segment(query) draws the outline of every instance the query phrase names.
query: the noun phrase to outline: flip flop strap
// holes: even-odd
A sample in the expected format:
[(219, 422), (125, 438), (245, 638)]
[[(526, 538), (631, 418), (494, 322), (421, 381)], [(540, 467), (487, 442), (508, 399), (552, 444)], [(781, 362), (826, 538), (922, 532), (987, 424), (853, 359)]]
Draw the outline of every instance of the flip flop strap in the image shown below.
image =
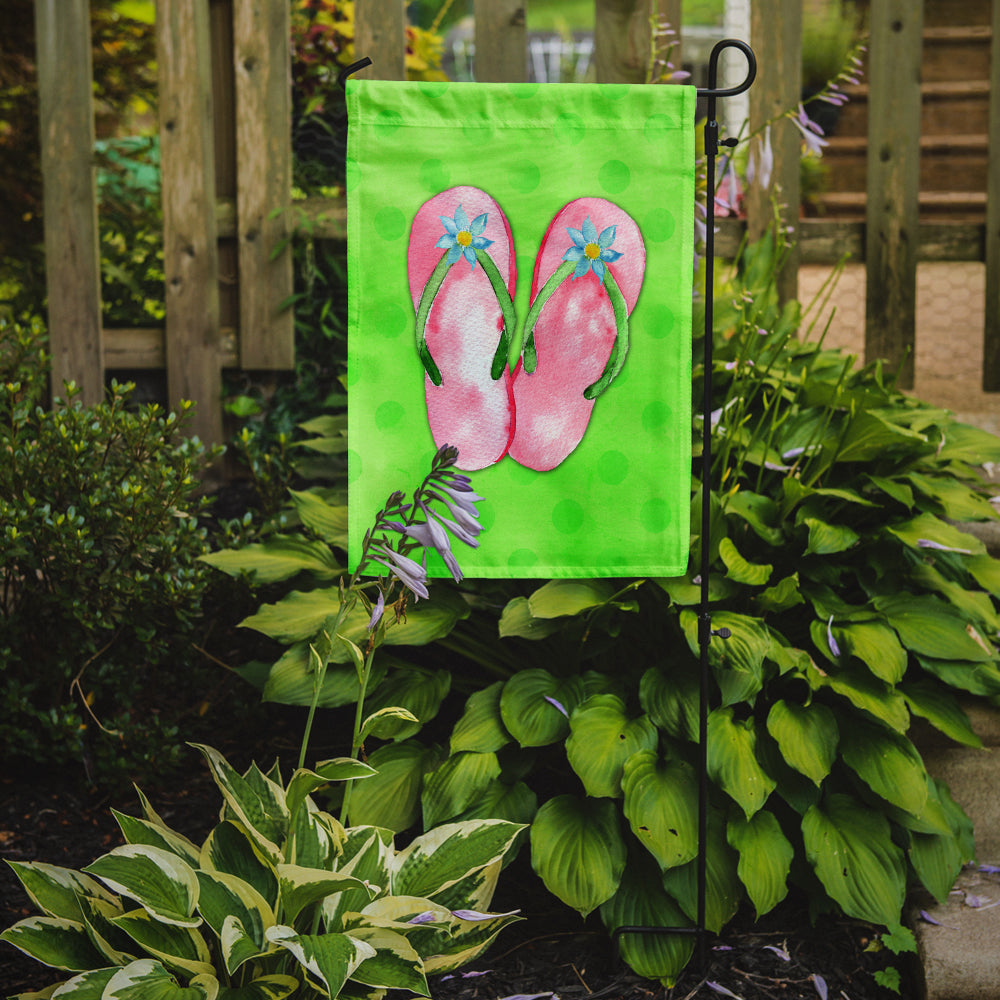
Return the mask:
[[(500, 307), (503, 321), (498, 346), (491, 363), (491, 378), (495, 381), (500, 378), (507, 364), (510, 336), (515, 324), (514, 307), (505, 282), (492, 258), (482, 249), (476, 249), (476, 256), (491, 285)], [(422, 293), (417, 310), (415, 331), (418, 353), (427, 374), (435, 386), (442, 385), (442, 375), (427, 346), (425, 330), (431, 307), (452, 264), (448, 262), (446, 252), (435, 267)]]
[[(583, 390), (584, 398), (592, 400), (603, 394), (620, 372), (624, 364), (629, 346), (629, 316), (627, 304), (622, 293), (609, 268), (605, 266), (603, 283), (611, 304), (615, 320), (616, 336), (610, 355), (600, 378)], [(558, 286), (571, 276), (576, 267), (574, 262), (568, 261), (561, 264), (545, 283), (529, 309), (525, 322), (527, 333), (522, 353), (524, 370), (530, 375), (537, 366), (537, 349), (534, 342), (534, 328), (546, 303)]]

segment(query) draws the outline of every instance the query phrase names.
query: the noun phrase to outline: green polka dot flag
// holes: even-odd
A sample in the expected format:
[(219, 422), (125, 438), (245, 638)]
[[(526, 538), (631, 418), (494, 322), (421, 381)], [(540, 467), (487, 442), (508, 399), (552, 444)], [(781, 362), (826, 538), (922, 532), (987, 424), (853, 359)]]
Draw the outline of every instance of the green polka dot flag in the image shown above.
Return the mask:
[[(454, 444), (478, 494), (483, 530), (475, 550), (455, 542), (456, 555), (466, 576), (488, 578), (669, 576), (686, 572), (690, 529), (691, 449), (691, 347), (694, 205), (694, 88), (673, 86), (406, 83), (350, 80), (348, 85), (349, 409), (349, 562), (354, 569), (366, 530), (393, 490), (411, 491), (423, 478), (440, 443)], [(508, 365), (497, 380), (489, 370), (499, 338), (502, 296), (509, 295)], [(441, 386), (434, 386), (418, 349), (418, 338), (440, 366)], [(429, 553), (429, 575), (447, 576), (443, 560)], [(416, 319), (425, 290), (430, 304), (421, 329)], [(452, 254), (444, 279), (435, 266)], [(528, 314), (538, 321), (529, 342)], [(603, 382), (594, 399), (583, 394)]]

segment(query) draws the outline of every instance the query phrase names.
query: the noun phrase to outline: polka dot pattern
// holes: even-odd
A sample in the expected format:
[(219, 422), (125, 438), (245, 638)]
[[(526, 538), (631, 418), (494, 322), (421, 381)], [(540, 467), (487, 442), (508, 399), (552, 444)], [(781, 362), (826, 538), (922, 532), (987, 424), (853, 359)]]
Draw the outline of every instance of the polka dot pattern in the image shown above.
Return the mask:
[(628, 167), (621, 160), (608, 160), (600, 169), (598, 176), (599, 183), (603, 190), (609, 194), (614, 195), (620, 194), (628, 188), (631, 182), (631, 173)]
[(399, 240), (407, 229), (407, 221), (402, 211), (394, 207), (387, 207), (379, 210), (376, 214), (374, 220), (374, 230), (380, 238), (388, 242)]
[(552, 512), (552, 522), (558, 532), (569, 535), (578, 532), (583, 525), (585, 517), (583, 506), (575, 500), (565, 499), (556, 504)]

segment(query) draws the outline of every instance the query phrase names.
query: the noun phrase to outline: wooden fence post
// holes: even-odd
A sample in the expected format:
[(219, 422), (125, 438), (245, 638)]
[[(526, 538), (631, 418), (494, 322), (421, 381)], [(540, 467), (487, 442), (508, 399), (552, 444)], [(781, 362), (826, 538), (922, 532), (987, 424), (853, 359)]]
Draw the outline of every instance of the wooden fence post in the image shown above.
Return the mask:
[(159, 83), (162, 192), (164, 224), (164, 265), (166, 281), (166, 348), (168, 399), (172, 405), (185, 398), (198, 403), (191, 429), (204, 441), (218, 444), (223, 438), (220, 383), (218, 263), (208, 0), (158, 0), (156, 25)]
[(992, 11), (991, 70), (989, 120), (986, 234), (985, 245), (986, 273), (985, 314), (983, 365), (983, 390), (990, 392), (1000, 391), (1000, 0), (993, 0)]
[[(293, 292), (290, 216), (292, 159), (289, 122), (291, 117), (290, 8), (287, 0), (244, 0), (233, 5), (234, 63), (236, 90), (237, 220), (240, 301), (239, 320), (240, 366), (246, 369), (292, 369), (295, 365), (293, 312), (280, 306)], [(286, 247), (274, 257), (275, 247), (284, 241)]]
[(671, 20), (671, 26), (680, 33), (680, 6), (677, 0), (595, 0), (594, 57), (597, 81), (601, 83), (644, 83), (649, 72), (652, 35), (651, 18)]
[[(751, 6), (751, 39), (759, 69), (755, 84), (749, 91), (750, 131), (755, 131), (771, 119), (797, 107), (801, 99), (801, 62), (802, 6), (799, 0), (759, 0)], [(801, 133), (787, 118), (781, 118), (772, 125), (771, 131), (774, 165), (768, 188), (762, 188), (757, 178), (747, 194), (748, 235), (751, 240), (760, 239), (774, 220), (774, 201), (780, 205), (780, 225), (791, 228), (793, 244), (777, 277), (777, 287), (780, 300), (787, 301), (797, 297), (800, 259), (799, 230)]]
[(89, 0), (35, 0), (41, 151), (44, 186), (44, 221), (48, 308), (49, 344), (52, 360), (51, 384), (53, 395), (63, 395), (63, 382), (73, 380), (81, 388), (80, 400), (87, 405), (99, 403), (104, 395), (97, 204), (94, 159), (93, 89)]
[(366, 56), (372, 59), (373, 66), (360, 72), (375, 79), (386, 80), (406, 80), (405, 57), (405, 0), (363, 0), (355, 5), (355, 58), (359, 59)]
[(919, 181), (923, 0), (871, 0), (870, 19), (868, 152), (867, 156), (866, 305), (865, 357), (868, 362), (882, 357), (900, 371), (899, 387), (913, 387), (915, 363), (916, 271), (918, 244)]
[(479, 82), (521, 82), (525, 81), (527, 63), (525, 5), (524, 0), (475, 0), (474, 7), (476, 56), (475, 61), (475, 79)]

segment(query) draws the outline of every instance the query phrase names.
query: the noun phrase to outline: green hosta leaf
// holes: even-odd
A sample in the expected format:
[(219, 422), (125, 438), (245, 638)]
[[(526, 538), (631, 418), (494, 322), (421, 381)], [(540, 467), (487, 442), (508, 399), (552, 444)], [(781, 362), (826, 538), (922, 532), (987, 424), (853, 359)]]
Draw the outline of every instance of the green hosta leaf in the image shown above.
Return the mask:
[(939, 504), (944, 517), (954, 521), (994, 520), (996, 513), (987, 499), (953, 477), (927, 476), (917, 473), (909, 473), (906, 478), (922, 494)]
[(950, 738), (963, 745), (976, 748), (981, 747), (983, 742), (973, 729), (969, 718), (952, 693), (947, 689), (929, 679), (927, 680), (906, 682), (899, 687), (911, 712), (925, 719)]
[(370, 736), (374, 736), (379, 739), (391, 739), (398, 734), (403, 738), (417, 731), (421, 725), (421, 721), (411, 712), (405, 708), (393, 706), (379, 709), (371, 714), (365, 719), (359, 732), (360, 739), (365, 740)]
[(304, 908), (329, 896), (350, 889), (367, 889), (361, 880), (341, 872), (327, 871), (280, 863), (277, 867), (280, 888), (283, 914), (286, 919), (294, 921)]
[(253, 841), (245, 827), (232, 821), (223, 821), (211, 832), (202, 847), (199, 868), (211, 872), (219, 872), (232, 875), (249, 884), (273, 907), (277, 904), (277, 876), (271, 863)]
[(769, 811), (761, 810), (748, 820), (742, 817), (732, 818), (727, 827), (728, 844), (740, 853), (737, 872), (756, 911), (757, 918), (768, 912), (788, 894), (787, 880), (795, 850), (783, 833), (775, 816)]
[(975, 695), (988, 696), (1000, 695), (1000, 670), (995, 664), (987, 662), (977, 663), (966, 661), (956, 661), (940, 660), (930, 657), (918, 656), (917, 660), (923, 669), (949, 686), (963, 690)]
[(943, 462), (958, 461), (977, 466), (985, 462), (1000, 462), (1000, 442), (995, 434), (971, 425), (950, 421), (944, 433), (944, 440), (937, 454), (937, 459)]
[(964, 566), (972, 575), (978, 584), (995, 597), (1000, 597), (1000, 560), (988, 555), (981, 555), (971, 558), (964, 559)]
[(323, 986), (331, 997), (338, 996), (346, 981), (365, 960), (375, 957), (376, 951), (370, 944), (342, 933), (334, 933), (319, 935), (297, 935), (292, 927), (279, 925), (268, 929), (267, 936), (270, 942), (289, 951), (312, 978)]
[(198, 871), (197, 875), (200, 884), (199, 911), (216, 935), (225, 943), (224, 926), (228, 920), (238, 921), (241, 940), (249, 939), (252, 948), (251, 955), (242, 955), (235, 959), (232, 947), (224, 949), (228, 973), (232, 975), (243, 961), (260, 953), (266, 949), (264, 934), (266, 928), (275, 924), (275, 918), (271, 906), (251, 885), (233, 876), (217, 872)]
[(380, 727), (379, 738), (392, 738), (398, 741), (409, 738), (417, 733), (422, 725), (435, 717), (444, 698), (450, 689), (451, 675), (448, 671), (424, 669), (417, 666), (394, 670), (373, 692), (365, 703), (370, 712), (388, 708), (401, 708), (410, 712), (417, 721), (410, 722), (401, 719), (394, 722), (387, 720)]
[(773, 564), (755, 564), (748, 561), (741, 555), (736, 546), (727, 536), (719, 541), (719, 555), (727, 569), (727, 576), (734, 582), (751, 586), (763, 586), (768, 582), (773, 570)]
[(939, 903), (945, 903), (965, 860), (957, 837), (953, 834), (932, 834), (913, 832), (910, 836), (909, 859), (921, 882)]
[(886, 595), (874, 598), (875, 607), (885, 615), (890, 624), (897, 632), (904, 646), (918, 654), (944, 660), (965, 660), (983, 662), (996, 658), (995, 650), (962, 615), (936, 598), (928, 596)]
[(501, 770), (495, 753), (462, 752), (451, 756), (436, 770), (426, 776), (421, 799), (425, 829), (456, 817), (471, 805), (500, 774)]
[(569, 716), (584, 697), (583, 684), (579, 677), (560, 679), (542, 669), (529, 669), (517, 673), (505, 683), (500, 700), (501, 716), (505, 727), (522, 746), (544, 746), (563, 739), (569, 731)]
[(873, 675), (891, 685), (897, 684), (906, 672), (907, 654), (893, 630), (877, 622), (861, 622), (832, 627), (834, 635), (843, 651), (856, 657), (866, 664)]
[(642, 676), (639, 689), (639, 704), (657, 726), (673, 737), (680, 740), (697, 741), (699, 729), (699, 680), (696, 670), (686, 660), (672, 662), (669, 674), (659, 667), (651, 667)]
[(510, 785), (501, 780), (495, 780), (488, 785), (477, 799), (456, 818), (462, 820), (495, 818), (526, 825), (532, 822), (538, 807), (536, 794), (523, 782), (519, 781)]
[[(677, 904), (662, 888), (655, 866), (638, 856), (630, 858), (616, 893), (600, 907), (600, 914), (606, 928), (611, 934), (620, 927), (650, 926), (655, 927), (686, 927), (691, 923)], [(619, 939), (620, 955), (638, 975), (657, 980), (670, 988), (690, 960), (694, 947), (694, 935), (668, 934), (625, 933)]]
[(898, 924), (905, 893), (905, 867), (901, 850), (892, 842), (889, 823), (881, 813), (863, 805), (848, 795), (832, 794), (822, 803), (810, 808), (803, 819), (802, 828), (807, 858), (828, 893), (848, 916), (884, 925)]
[(626, 715), (624, 702), (615, 695), (593, 695), (574, 710), (570, 720), (571, 735), (566, 742), (566, 753), (569, 764), (580, 778), (589, 796), (620, 798), (623, 767), (627, 759), (638, 750), (654, 750), (658, 741), (658, 731), (647, 715), (631, 720)]
[(153, 917), (164, 923), (184, 927), (197, 927), (202, 920), (195, 913), (199, 892), (198, 880), (191, 866), (171, 852), (142, 844), (135, 845), (129, 844), (114, 849), (88, 866), (85, 871), (98, 877), (113, 891), (136, 901)]
[(313, 491), (298, 491), (290, 489), (289, 493), (294, 507), (302, 523), (317, 535), (325, 542), (346, 550), (348, 535), (348, 508), (344, 505), (334, 505), (327, 502), (321, 495)]
[(59, 917), (78, 922), (84, 917), (78, 897), (89, 896), (113, 903), (116, 899), (95, 879), (74, 870), (38, 862), (7, 861), (36, 907), (48, 916)]
[(866, 711), (898, 732), (905, 732), (909, 724), (909, 714), (901, 694), (883, 682), (872, 676), (867, 669), (840, 667), (835, 673), (823, 674), (813, 666), (806, 675), (811, 686), (815, 689), (825, 687), (848, 700), (856, 707)]
[(117, 971), (108, 982), (101, 1000), (216, 1000), (219, 994), (219, 983), (212, 974), (201, 974), (192, 979), (187, 987), (180, 986), (175, 978), (156, 960), (140, 959)]
[(931, 779), (930, 783), (931, 787), (929, 798), (935, 798), (956, 836), (962, 856), (963, 863), (968, 863), (974, 860), (976, 855), (976, 847), (974, 839), (974, 830), (972, 822), (964, 810), (953, 798), (946, 784), (936, 779)]
[(740, 490), (725, 499), (725, 510), (727, 515), (734, 515), (748, 524), (758, 537), (773, 547), (780, 547), (784, 540), (779, 507), (770, 497), (744, 490)]
[[(706, 891), (705, 926), (714, 933), (719, 933), (724, 925), (733, 917), (745, 893), (737, 873), (737, 855), (727, 844), (725, 823), (721, 814), (713, 810), (708, 817), (706, 853)], [(698, 900), (698, 859), (668, 870), (662, 876), (664, 888), (679, 904), (686, 915), (692, 920), (697, 920)]]
[(547, 800), (538, 811), (530, 833), (532, 865), (550, 892), (585, 916), (617, 892), (626, 863), (626, 848), (620, 832), (617, 807), (611, 801), (604, 799), (580, 799), (567, 794)]
[(498, 681), (468, 697), (463, 715), (454, 726), (450, 743), (451, 752), (472, 751), (483, 753), (494, 752), (509, 743), (511, 738), (503, 724), (500, 709), (500, 697), (503, 686), (503, 681)]
[(433, 899), (454, 884), (480, 870), (499, 862), (510, 848), (522, 826), (501, 820), (477, 820), (443, 825), (420, 835), (394, 858), (391, 883), (394, 894), (419, 896)]
[[(688, 576), (667, 578), (657, 578), (652, 580), (667, 593), (673, 603), (683, 607), (699, 604), (701, 599), (701, 585)], [(714, 602), (725, 600), (738, 590), (738, 585), (733, 581), (719, 574), (709, 574), (709, 601)]]
[(935, 592), (967, 618), (995, 636), (1000, 629), (1000, 615), (998, 615), (991, 595), (982, 591), (969, 589), (965, 586), (948, 579), (933, 566), (925, 562), (915, 567), (911, 573), (911, 580), (920, 586), (912, 589), (925, 589)]
[(529, 611), (534, 618), (547, 619), (579, 614), (582, 612), (605, 604), (614, 596), (615, 590), (610, 582), (603, 580), (580, 580), (559, 579), (550, 581), (534, 592), (528, 599)]
[(860, 536), (852, 529), (845, 525), (834, 525), (815, 518), (805, 517), (804, 522), (808, 529), (808, 543), (804, 554), (825, 555), (836, 554), (847, 550), (856, 544)]
[(908, 509), (912, 509), (914, 502), (913, 490), (903, 482), (885, 477), (870, 475), (863, 477), (895, 501)]
[(369, 762), (377, 774), (353, 787), (350, 802), (350, 818), (352, 825), (370, 825), (400, 832), (413, 825), (420, 816), (420, 797), (425, 773), (437, 766), (439, 759), (438, 751), (423, 746), (415, 741), (406, 741), (381, 747), (369, 756)]
[(499, 634), (500, 638), (511, 637), (519, 637), (529, 639), (541, 639), (559, 631), (563, 624), (555, 620), (536, 618), (532, 615), (527, 597), (515, 597), (508, 602), (503, 611), (499, 623)]
[(926, 444), (926, 438), (922, 435), (882, 418), (870, 410), (863, 410), (855, 416), (842, 440), (837, 456), (837, 462), (861, 462), (879, 458), (883, 453), (892, 448)]
[(20, 921), (0, 933), (0, 940), (7, 942), (38, 961), (54, 968), (71, 971), (81, 971), (103, 966), (106, 960), (94, 948), (83, 924), (66, 918), (35, 916)]
[[(303, 641), (290, 646), (271, 667), (263, 685), (262, 700), (289, 705), (311, 705), (315, 696), (316, 675), (311, 664), (309, 643)], [(317, 702), (317, 707), (334, 708), (356, 702), (360, 690), (357, 674), (353, 666), (340, 666), (330, 663), (324, 675)], [(374, 690), (386, 675), (389, 658), (383, 655), (374, 659), (368, 687)], [(340, 642), (338, 647), (342, 652), (346, 647)]]
[(886, 530), (897, 537), (906, 545), (915, 549), (922, 549), (926, 547), (923, 543), (929, 542), (936, 546), (942, 546), (946, 549), (977, 555), (985, 554), (985, 544), (973, 536), (943, 521), (929, 513), (923, 513), (903, 523), (888, 526)]
[(112, 809), (113, 814), (127, 842), (131, 844), (143, 844), (155, 847), (171, 852), (192, 866), (198, 865), (199, 848), (184, 836), (160, 824), (146, 820), (129, 816)]
[(756, 758), (756, 733), (753, 717), (740, 722), (733, 718), (733, 708), (727, 707), (713, 710), (709, 715), (708, 726), (707, 764), (709, 776), (717, 785), (739, 804), (748, 818), (760, 809), (777, 784), (761, 767)]
[(874, 792), (906, 812), (920, 814), (927, 799), (927, 775), (920, 756), (909, 739), (900, 734), (855, 718), (851, 721), (849, 737), (841, 741), (840, 752), (845, 762)]
[(388, 989), (403, 989), (422, 996), (430, 996), (421, 957), (403, 935), (385, 928), (360, 926), (351, 930), (351, 936), (372, 946), (375, 950), (375, 955), (363, 961), (351, 975), (352, 980), (373, 987)]
[(799, 576), (797, 572), (782, 579), (775, 585), (766, 589), (755, 597), (756, 606), (764, 613), (778, 613), (804, 603), (805, 600), (799, 589)]
[(287, 975), (273, 974), (260, 977), (245, 985), (238, 987), (224, 987), (219, 994), (218, 1000), (284, 1000), (292, 995), (300, 984), (299, 980)]
[[(712, 628), (716, 631), (725, 628), (732, 634), (727, 638), (713, 636), (708, 649), (708, 658), (723, 695), (723, 704), (728, 705), (752, 700), (763, 684), (763, 665), (771, 646), (770, 633), (761, 621), (748, 616), (727, 612), (717, 612), (712, 615)], [(693, 656), (700, 656), (698, 637), (698, 619), (696, 613), (684, 610), (681, 614), (680, 620)]]
[(227, 549), (206, 554), (198, 558), (231, 576), (249, 575), (255, 584), (267, 584), (289, 579), (302, 572), (307, 572), (321, 580), (332, 580), (346, 571), (340, 566), (327, 544), (297, 536), (272, 535), (264, 543), (252, 543), (237, 549)]
[(836, 757), (839, 733), (834, 713), (826, 706), (816, 702), (804, 706), (778, 699), (773, 705), (767, 718), (767, 729), (780, 747), (782, 756), (789, 765), (808, 777), (818, 786), (830, 772)]
[(210, 952), (202, 935), (195, 929), (163, 923), (152, 917), (144, 910), (138, 909), (113, 918), (112, 923), (123, 931), (148, 953), (161, 961), (170, 968), (182, 971), (187, 975), (210, 975), (213, 971)]
[(635, 836), (656, 860), (662, 870), (688, 863), (698, 852), (697, 782), (690, 766), (678, 760), (660, 760), (653, 750), (645, 750), (635, 754), (625, 762), (622, 784), (624, 795), (624, 813)]

